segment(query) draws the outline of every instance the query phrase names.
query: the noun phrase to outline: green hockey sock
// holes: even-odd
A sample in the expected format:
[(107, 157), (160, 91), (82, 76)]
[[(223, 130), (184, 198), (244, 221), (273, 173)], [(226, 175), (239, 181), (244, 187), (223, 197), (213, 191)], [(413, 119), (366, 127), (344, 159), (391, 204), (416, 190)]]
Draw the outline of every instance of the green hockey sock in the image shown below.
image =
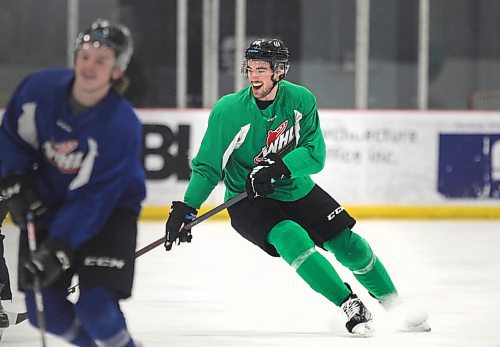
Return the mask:
[(390, 295), (397, 294), (396, 289), (390, 277), (381, 261), (376, 257), (374, 255), (374, 263), (372, 267), (365, 272), (364, 270), (358, 271), (353, 271), (353, 273), (356, 278), (373, 296), (379, 300), (382, 300), (386, 297)]
[(304, 229), (296, 223), (292, 221), (287, 220), (279, 223), (269, 232), (268, 238), (268, 242), (274, 246), (282, 258), (295, 269), (301, 278), (314, 290), (319, 293), (338, 306), (340, 306), (345, 299), (351, 292), (342, 281), (333, 267), (325, 257), (316, 251), (314, 243)]
[(357, 234), (347, 228), (332, 239), (324, 243), (324, 248), (333, 253), (338, 261), (352, 271), (357, 280), (374, 296), (380, 300), (389, 295), (397, 293), (394, 285), (382, 262), (375, 256), (368, 242)]

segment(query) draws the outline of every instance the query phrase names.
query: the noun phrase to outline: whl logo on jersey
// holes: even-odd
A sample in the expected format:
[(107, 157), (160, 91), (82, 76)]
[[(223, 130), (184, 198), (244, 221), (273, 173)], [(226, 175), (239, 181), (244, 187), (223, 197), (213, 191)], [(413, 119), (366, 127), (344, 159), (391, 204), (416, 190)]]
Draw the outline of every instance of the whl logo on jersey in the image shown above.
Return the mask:
[(58, 167), (61, 172), (68, 174), (72, 174), (78, 172), (81, 166), (84, 155), (82, 151), (74, 151), (78, 146), (78, 141), (74, 140), (70, 140), (62, 142), (56, 143), (50, 141), (46, 141), (43, 145), (44, 152), (46, 157), (54, 166)]
[(287, 148), (292, 144), (295, 137), (293, 127), (287, 129), (288, 124), (288, 120), (286, 120), (278, 126), (275, 130), (270, 130), (267, 132), (266, 145), (262, 148), (260, 152), (254, 159), (254, 163), (258, 164), (270, 153), (275, 153), (279, 154)]

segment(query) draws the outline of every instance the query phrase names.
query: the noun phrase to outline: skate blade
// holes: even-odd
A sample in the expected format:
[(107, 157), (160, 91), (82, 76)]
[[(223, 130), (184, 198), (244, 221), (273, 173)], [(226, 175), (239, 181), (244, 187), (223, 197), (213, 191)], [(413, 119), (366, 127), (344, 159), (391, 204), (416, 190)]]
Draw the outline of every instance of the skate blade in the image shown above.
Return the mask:
[(375, 332), (370, 323), (368, 322), (364, 322), (366, 323), (360, 323), (353, 327), (352, 331), (352, 335), (355, 337), (361, 337), (366, 338), (371, 337), (373, 336)]
[(430, 332), (431, 328), (428, 319), (428, 313), (423, 310), (419, 310), (421, 311), (416, 311), (406, 317), (405, 322), (405, 327), (407, 331), (412, 332)]

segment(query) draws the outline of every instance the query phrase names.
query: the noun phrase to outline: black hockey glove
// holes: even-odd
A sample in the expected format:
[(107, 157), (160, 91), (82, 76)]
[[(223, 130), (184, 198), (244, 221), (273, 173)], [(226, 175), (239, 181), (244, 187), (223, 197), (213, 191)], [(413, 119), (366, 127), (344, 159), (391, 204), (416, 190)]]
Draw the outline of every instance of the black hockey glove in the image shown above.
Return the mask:
[(27, 275), (27, 280), (26, 287), (31, 290), (33, 286), (33, 279), (36, 275), (40, 280), (42, 287), (48, 286), (57, 280), (62, 273), (71, 267), (74, 259), (72, 251), (67, 244), (57, 239), (49, 239), (34, 253), (30, 260), (26, 261), (24, 265)]
[(291, 173), (280, 157), (274, 153), (270, 153), (267, 157), (263, 159), (259, 165), (252, 169), (247, 178), (246, 185), (246, 189), (249, 197), (251, 198), (264, 197), (274, 192), (274, 188), (273, 184), (276, 180), (291, 177)]
[(16, 225), (22, 228), (26, 228), (26, 214), (30, 211), (34, 213), (35, 219), (39, 218), (44, 214), (46, 210), (41, 200), (38, 195), (34, 190), (28, 176), (23, 174), (15, 174), (2, 178), (0, 182), (0, 193), (6, 201), (12, 218)]
[(171, 208), (170, 212), (169, 217), (166, 223), (166, 239), (164, 244), (166, 251), (170, 251), (176, 240), (178, 245), (182, 242), (186, 242), (190, 243), (192, 239), (192, 235), (190, 230), (183, 229), (183, 226), (188, 223), (195, 219), (198, 211), (191, 207), (180, 201), (174, 201)]

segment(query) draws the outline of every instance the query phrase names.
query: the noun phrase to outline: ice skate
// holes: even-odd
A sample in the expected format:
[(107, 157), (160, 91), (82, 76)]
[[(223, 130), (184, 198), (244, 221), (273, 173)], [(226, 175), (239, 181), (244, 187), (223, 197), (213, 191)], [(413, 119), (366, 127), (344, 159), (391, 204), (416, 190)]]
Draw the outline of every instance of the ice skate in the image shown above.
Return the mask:
[(9, 320), (8, 316), (3, 307), (0, 300), (0, 329), (3, 329), (9, 327)]
[(350, 333), (357, 336), (362, 337), (370, 337), (374, 335), (374, 331), (371, 325), (372, 318), (372, 314), (365, 306), (362, 302), (355, 294), (351, 293), (341, 306), (342, 310), (347, 317), (348, 320), (345, 326)]
[[(3, 329), (9, 327), (9, 318), (1, 303), (1, 299), (0, 302), (0, 329)], [(1, 293), (5, 285), (4, 283), (0, 283), (0, 291)]]
[(431, 332), (431, 327), (428, 321), (428, 313), (423, 311), (408, 314), (404, 322), (404, 327), (407, 331), (412, 332)]

